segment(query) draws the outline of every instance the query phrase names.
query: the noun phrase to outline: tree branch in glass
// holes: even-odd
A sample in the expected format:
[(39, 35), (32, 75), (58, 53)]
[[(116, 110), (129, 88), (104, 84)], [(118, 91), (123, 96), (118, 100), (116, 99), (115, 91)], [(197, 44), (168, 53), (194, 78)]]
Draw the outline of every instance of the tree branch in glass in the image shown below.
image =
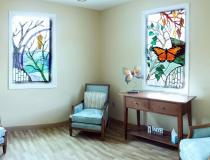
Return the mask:
[[(46, 62), (49, 56), (49, 53), (47, 51), (49, 39), (47, 39), (47, 33), (45, 37), (44, 38), (40, 32), (39, 35), (37, 37), (37, 48), (33, 50), (32, 49), (33, 44), (34, 46), (34, 41), (32, 41), (30, 47), (27, 47), (27, 54), (26, 52), (27, 57), (31, 60), (31, 63), (26, 65), (25, 67), (32, 67), (34, 70), (39, 72), (44, 82), (47, 82), (47, 79), (44, 73), (45, 66), (45, 62)], [(39, 55), (41, 51), (41, 56), (39, 56)], [(36, 58), (39, 57), (38, 59)]]
[[(38, 63), (34, 61), (34, 57), (33, 57), (37, 50), (31, 51), (32, 47), (33, 49), (32, 45), (34, 44), (34, 40), (39, 33), (46, 31), (50, 31), (50, 28), (44, 28), (44, 21), (42, 20), (35, 20), (37, 21), (32, 20), (31, 21), (21, 22), (19, 22), (13, 32), (13, 68), (15, 68), (19, 70), (21, 70), (29, 77), (28, 80), (28, 81), (32, 81), (31, 76), (26, 70), (24, 67), (24, 54), (26, 54), (29, 59), (31, 59), (34, 64), (30, 66), (40, 72), (44, 81), (46, 80), (46, 79), (43, 73), (43, 65), (42, 68), (37, 67)], [(45, 51), (47, 49), (42, 49), (42, 51)], [(45, 45), (47, 44), (43, 44), (41, 45)]]

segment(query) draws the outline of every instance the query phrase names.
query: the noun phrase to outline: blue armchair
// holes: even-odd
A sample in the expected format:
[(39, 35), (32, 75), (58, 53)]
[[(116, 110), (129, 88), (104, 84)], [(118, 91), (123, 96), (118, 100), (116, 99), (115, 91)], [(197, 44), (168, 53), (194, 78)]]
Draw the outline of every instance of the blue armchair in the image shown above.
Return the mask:
[(87, 131), (96, 132), (100, 132), (101, 134), (102, 139), (104, 140), (105, 135), (105, 131), (108, 121), (109, 100), (109, 93), (110, 85), (106, 84), (85, 84), (84, 100), (79, 103), (79, 104), (72, 106), (71, 115), (70, 113), (69, 120), (70, 124), (69, 125), (69, 132), (71, 137), (72, 135), (72, 130), (74, 129)]
[(180, 141), (179, 149), (180, 151), (180, 156), (181, 160), (210, 160), (210, 124), (204, 124), (206, 125), (192, 126), (190, 127), (190, 131), (187, 139), (184, 139)]
[(4, 147), (3, 148), (3, 153), (5, 154), (6, 153), (7, 145), (7, 131), (2, 127), (0, 127), (0, 146)]

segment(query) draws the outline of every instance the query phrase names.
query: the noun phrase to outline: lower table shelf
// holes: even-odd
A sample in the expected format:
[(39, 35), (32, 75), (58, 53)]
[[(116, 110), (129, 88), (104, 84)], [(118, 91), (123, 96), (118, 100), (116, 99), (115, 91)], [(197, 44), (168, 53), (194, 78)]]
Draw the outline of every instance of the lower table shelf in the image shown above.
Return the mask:
[(150, 140), (164, 144), (177, 148), (178, 148), (178, 144), (173, 144), (171, 141), (170, 132), (168, 131), (164, 131), (164, 134), (162, 135), (148, 134), (147, 131), (147, 127), (142, 125), (140, 126), (142, 127), (129, 127), (128, 132), (127, 130), (127, 134), (134, 136), (143, 138), (149, 140)]

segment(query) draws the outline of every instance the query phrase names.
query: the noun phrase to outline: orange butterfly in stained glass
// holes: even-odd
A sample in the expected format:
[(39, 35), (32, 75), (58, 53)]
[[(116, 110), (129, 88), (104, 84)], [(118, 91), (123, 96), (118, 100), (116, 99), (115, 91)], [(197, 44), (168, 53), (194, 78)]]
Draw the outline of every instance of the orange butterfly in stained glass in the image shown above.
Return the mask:
[(165, 49), (158, 47), (153, 47), (153, 50), (154, 52), (157, 56), (159, 61), (162, 62), (168, 61), (169, 62), (173, 62), (175, 59), (178, 53), (180, 52), (181, 48), (182, 47), (173, 47), (169, 49)]

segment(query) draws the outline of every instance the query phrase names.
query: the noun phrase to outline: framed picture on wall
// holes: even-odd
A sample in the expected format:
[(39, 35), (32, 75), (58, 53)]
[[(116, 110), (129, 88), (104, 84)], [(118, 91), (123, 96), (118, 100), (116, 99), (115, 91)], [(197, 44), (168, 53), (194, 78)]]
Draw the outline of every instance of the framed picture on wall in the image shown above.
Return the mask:
[(188, 94), (189, 61), (189, 9), (188, 4), (182, 4), (184, 5), (179, 5), (168, 7), (145, 11), (143, 15), (144, 33), (143, 31), (144, 39), (143, 49), (144, 79), (144, 83), (143, 85), (144, 89), (173, 92), (177, 93)]
[(55, 44), (55, 39), (56, 41), (55, 32), (55, 15), (51, 14), (32, 13), (22, 12), (10, 12), (9, 15), (9, 88), (12, 89), (38, 88), (52, 88), (56, 87), (56, 67)]

